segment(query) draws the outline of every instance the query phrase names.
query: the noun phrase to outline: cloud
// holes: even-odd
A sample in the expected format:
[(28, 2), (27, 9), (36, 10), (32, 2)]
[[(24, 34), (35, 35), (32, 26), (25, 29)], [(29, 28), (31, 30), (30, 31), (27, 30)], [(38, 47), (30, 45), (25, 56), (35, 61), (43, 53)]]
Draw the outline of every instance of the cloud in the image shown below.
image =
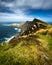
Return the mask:
[(52, 0), (30, 0), (30, 2), (27, 1), (27, 4), (34, 9), (52, 9), (52, 5), (51, 7), (52, 3)]
[(16, 22), (20, 21), (23, 22), (27, 21), (31, 21), (35, 18), (42, 20), (46, 22), (51, 22), (52, 20), (52, 16), (46, 16), (48, 17), (44, 16), (46, 17), (40, 16), (36, 16), (38, 15), (33, 16), (29, 16), (24, 14), (20, 15), (19, 13), (19, 15), (15, 14), (4, 13), (0, 13), (0, 22)]
[[(30, 10), (36, 10), (40, 9), (43, 10), (47, 10), (52, 9), (52, 0), (0, 0), (0, 21), (22, 21), (31, 20), (35, 17), (41, 19), (49, 18), (48, 17), (42, 18), (44, 17), (41, 17), (37, 14), (36, 16), (34, 12), (34, 17), (33, 14), (30, 13), (29, 15), (27, 14), (31, 11)], [(51, 20), (50, 17), (49, 19)], [(32, 11), (32, 12), (33, 12), (34, 11)], [(51, 14), (52, 14), (52, 13), (51, 12)], [(43, 16), (43, 15), (42, 14), (42, 16)]]
[[(28, 12), (28, 9), (32, 9), (37, 10), (35, 9), (47, 10), (52, 9), (52, 0), (0, 0), (0, 10), (4, 9), (4, 11), (7, 7), (8, 9), (6, 10), (10, 10), (10, 11), (18, 14), (19, 10), (20, 12), (19, 14), (23, 13), (21, 12), (22, 10), (24, 14), (25, 13)], [(10, 13), (10, 12), (9, 11), (9, 13)]]
[(34, 9), (52, 9), (52, 0), (1, 0), (1, 3), (6, 6), (11, 7), (18, 7), (16, 8), (21, 7), (27, 6), (30, 7)]
[(0, 1), (7, 2), (13, 2), (15, 0), (2, 0)]
[(25, 21), (30, 20), (28, 21), (33, 20), (33, 17), (31, 15), (30, 17), (23, 14), (23, 15), (10, 14), (4, 13), (0, 13), (0, 22), (11, 22), (9, 21), (13, 22), (20, 21)]

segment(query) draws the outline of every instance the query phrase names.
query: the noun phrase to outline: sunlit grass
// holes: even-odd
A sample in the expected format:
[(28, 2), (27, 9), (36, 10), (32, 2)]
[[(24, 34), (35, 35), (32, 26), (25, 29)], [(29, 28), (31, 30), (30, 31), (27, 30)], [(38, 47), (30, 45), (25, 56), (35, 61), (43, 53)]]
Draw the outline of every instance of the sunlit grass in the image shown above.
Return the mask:
[[(17, 44), (13, 45), (12, 44), (14, 43), (4, 43), (0, 44), (0, 51), (1, 49), (0, 54), (0, 65), (46, 65), (46, 64), (45, 60), (43, 56), (44, 56), (44, 54), (41, 50), (43, 49), (39, 50), (40, 46), (41, 46), (46, 49), (46, 50), (48, 53), (49, 58), (52, 59), (52, 38), (49, 34), (47, 28), (46, 30), (42, 29), (43, 30), (38, 30), (38, 32), (31, 34), (22, 36), (18, 39), (15, 39), (18, 41), (14, 42), (15, 40), (12, 41)], [(45, 33), (46, 31), (46, 35)], [(43, 32), (42, 33), (42, 31), (43, 31)]]

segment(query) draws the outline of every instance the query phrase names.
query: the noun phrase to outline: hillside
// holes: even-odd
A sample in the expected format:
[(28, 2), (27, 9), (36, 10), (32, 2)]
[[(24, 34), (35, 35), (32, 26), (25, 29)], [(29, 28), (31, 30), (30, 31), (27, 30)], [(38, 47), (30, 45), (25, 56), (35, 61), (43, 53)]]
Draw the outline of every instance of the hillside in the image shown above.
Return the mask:
[[(7, 43), (4, 43), (0, 44), (0, 51), (1, 49), (0, 54), (0, 65), (52, 65), (52, 26), (49, 24), (42, 22), (39, 22), (41, 21), (36, 19), (32, 21), (33, 22), (28, 22), (24, 23), (21, 27), (23, 29), (21, 30), (25, 32), (22, 33), (20, 32), (19, 36), (17, 36), (12, 39)], [(37, 25), (40, 24), (41, 23), (41, 25), (39, 28), (38, 26), (32, 29), (33, 25)], [(36, 24), (34, 21), (36, 20)], [(30, 30), (30, 34), (29, 32)], [(29, 25), (30, 24), (32, 25)], [(29, 27), (26, 27), (27, 26)], [(34, 31), (35, 30), (37, 31)]]
[[(35, 32), (40, 29), (44, 29), (52, 26), (49, 24), (47, 24), (47, 23), (37, 19), (32, 20), (34, 21), (27, 21), (20, 26), (21, 31), (19, 35), (27, 35), (33, 32)], [(18, 36), (18, 35), (17, 34), (17, 36)]]

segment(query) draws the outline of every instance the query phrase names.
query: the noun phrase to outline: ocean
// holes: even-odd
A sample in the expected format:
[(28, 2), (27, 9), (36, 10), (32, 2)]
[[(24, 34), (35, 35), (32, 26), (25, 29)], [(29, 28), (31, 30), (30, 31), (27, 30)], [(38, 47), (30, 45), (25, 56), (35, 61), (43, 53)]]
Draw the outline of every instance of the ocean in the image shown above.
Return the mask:
[[(19, 27), (15, 26), (8, 26), (8, 24), (11, 24), (15, 22), (9, 22), (11, 23), (7, 22), (9, 23), (5, 22), (5, 23), (0, 22), (0, 43), (7, 41), (12, 37), (16, 35), (18, 32)], [(18, 23), (19, 25), (19, 22)]]
[[(19, 31), (18, 33), (19, 27), (15, 26), (9, 26), (7, 25), (15, 23), (19, 24), (22, 22), (0, 22), (0, 43), (5, 42), (9, 40), (15, 36), (15, 35), (19, 33)], [(49, 24), (52, 24), (52, 22), (49, 22)]]

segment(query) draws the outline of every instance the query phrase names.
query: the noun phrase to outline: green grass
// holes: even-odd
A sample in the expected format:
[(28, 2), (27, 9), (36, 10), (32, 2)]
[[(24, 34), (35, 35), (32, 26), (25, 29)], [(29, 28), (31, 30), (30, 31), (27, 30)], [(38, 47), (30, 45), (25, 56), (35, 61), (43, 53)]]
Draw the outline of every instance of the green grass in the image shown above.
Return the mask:
[[(5, 51), (1, 51), (0, 54), (0, 64), (3, 65), (32, 65), (30, 64), (34, 65), (35, 64), (34, 61), (35, 63), (34, 58), (33, 52), (34, 48), (32, 49), (31, 47), (23, 46), (17, 45), (19, 46), (17, 46), (13, 48), (11, 48)], [(33, 46), (32, 45), (32, 47), (33, 47)]]
[(40, 38), (47, 42), (48, 44), (49, 49), (52, 50), (52, 37), (51, 36), (47, 34), (48, 35), (40, 35)]
[[(52, 65), (52, 61), (51, 63), (52, 57), (52, 37), (48, 34), (41, 34), (37, 33), (39, 34), (32, 34), (27, 36), (23, 36), (16, 40), (18, 41), (14, 42), (13, 40), (13, 43), (6, 43), (0, 44), (0, 65), (46, 65), (46, 62), (44, 58), (44, 51), (41, 51), (42, 49), (43, 48), (46, 49), (46, 54), (48, 51), (49, 60), (51, 64)], [(16, 43), (16, 45), (15, 46), (11, 44)], [(40, 46), (40, 44), (41, 44), (41, 45)], [(11, 47), (11, 45), (12, 45), (12, 46)], [(42, 47), (41, 46), (42, 44)], [(48, 63), (48, 62), (47, 61), (47, 63)], [(41, 49), (41, 50), (40, 50), (40, 49)]]

